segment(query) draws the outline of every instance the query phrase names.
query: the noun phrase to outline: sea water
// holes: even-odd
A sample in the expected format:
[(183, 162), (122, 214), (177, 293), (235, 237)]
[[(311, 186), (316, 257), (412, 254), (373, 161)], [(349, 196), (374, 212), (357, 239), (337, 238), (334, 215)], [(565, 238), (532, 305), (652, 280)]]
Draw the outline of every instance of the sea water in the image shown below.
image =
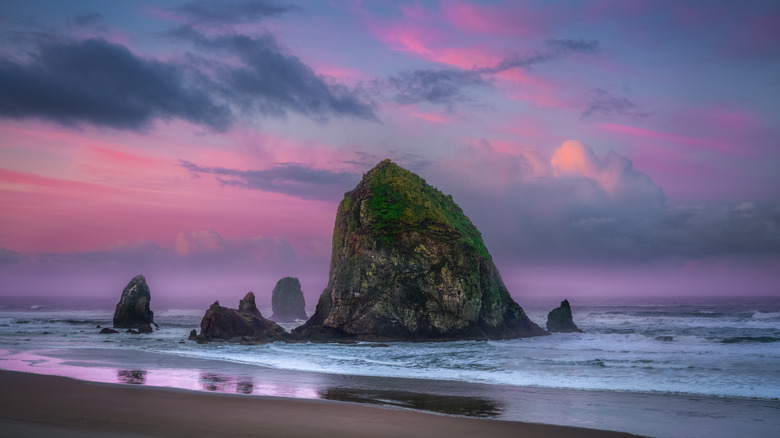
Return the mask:
[[(69, 357), (68, 364), (89, 366), (88, 361), (78, 361), (79, 351), (103, 351), (107, 357), (114, 351), (146, 353), (173, 360), (205, 360), (226, 365), (342, 376), (363, 376), (459, 382), (507, 387), (703, 397), (767, 401), (775, 411), (780, 393), (780, 298), (671, 298), (571, 299), (576, 324), (586, 333), (555, 334), (527, 339), (425, 343), (349, 344), (276, 343), (261, 345), (245, 345), (222, 343), (199, 344), (185, 340), (191, 329), (197, 328), (205, 310), (152, 306), (160, 329), (149, 335), (118, 334), (100, 335), (97, 326), (110, 327), (114, 303), (95, 298), (0, 297), (0, 368), (10, 369), (11, 360), (35, 351), (49, 351), (48, 357)], [(547, 312), (559, 303), (538, 299), (519, 302), (532, 320), (544, 327)], [(42, 355), (28, 362), (34, 367), (48, 356)], [(266, 316), (271, 309), (261, 309)], [(288, 331), (297, 324), (287, 324)]]

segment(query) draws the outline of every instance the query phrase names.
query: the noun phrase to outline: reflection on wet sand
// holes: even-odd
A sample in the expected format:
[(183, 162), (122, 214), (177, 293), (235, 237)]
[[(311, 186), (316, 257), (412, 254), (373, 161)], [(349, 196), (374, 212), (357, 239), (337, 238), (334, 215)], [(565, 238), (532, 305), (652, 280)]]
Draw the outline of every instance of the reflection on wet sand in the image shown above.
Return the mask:
[(250, 380), (248, 381), (240, 381), (236, 383), (236, 391), (245, 394), (251, 394), (253, 391), (254, 383)]
[(359, 389), (339, 387), (331, 387), (319, 391), (319, 396), (324, 399), (340, 401), (387, 405), (395, 406), (419, 410), (436, 412), (454, 415), (477, 417), (498, 417), (502, 412), (502, 406), (496, 401), (491, 399), (478, 397), (443, 395), (421, 393), (405, 391)]
[(143, 370), (117, 370), (117, 378), (118, 382), (122, 383), (131, 384), (145, 384), (146, 382), (147, 371)]
[(247, 394), (251, 394), (254, 388), (254, 384), (252, 380), (244, 377), (232, 376), (214, 373), (200, 373), (200, 382), (203, 389), (208, 391), (221, 392), (233, 392)]

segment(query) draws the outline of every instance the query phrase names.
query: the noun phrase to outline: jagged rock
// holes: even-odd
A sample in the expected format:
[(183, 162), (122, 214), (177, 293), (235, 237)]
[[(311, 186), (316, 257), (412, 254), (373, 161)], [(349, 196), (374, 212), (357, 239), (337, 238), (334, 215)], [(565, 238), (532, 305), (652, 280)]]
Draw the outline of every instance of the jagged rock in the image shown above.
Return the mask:
[(385, 159), (366, 174), (354, 190), (347, 193), (339, 205), (334, 230), (329, 282), (319, 299), (315, 313), (304, 325), (292, 331), (295, 338), (325, 341), (351, 340), (404, 341), (513, 338), (548, 334), (545, 330), (530, 321), (520, 306), (511, 298), (484, 244), (480, 233), (449, 195), (445, 195), (411, 172)]
[(272, 309), (273, 313), (270, 319), (276, 322), (294, 322), (299, 319), (304, 321), (308, 318), (305, 312), (305, 299), (298, 278), (292, 277), (284, 277), (278, 281), (272, 293)]
[(546, 325), (548, 331), (553, 332), (575, 332), (584, 333), (574, 324), (570, 305), (568, 300), (564, 300), (559, 307), (548, 313), (548, 317)]
[(196, 330), (194, 328), (190, 333), (188, 339), (191, 340), (196, 340), (198, 335)]
[(254, 293), (250, 292), (240, 302), (238, 309), (232, 309), (221, 306), (218, 301), (211, 305), (205, 314), (201, 322), (201, 333), (195, 338), (198, 342), (216, 339), (240, 341), (242, 337), (258, 342), (270, 342), (287, 339), (288, 333), (277, 324), (263, 317), (256, 306)]
[(153, 324), (153, 313), (150, 309), (150, 305), (151, 297), (149, 288), (143, 275), (138, 275), (131, 280), (124, 289), (115, 310), (113, 321), (114, 328), (135, 328), (143, 330), (145, 332), (151, 332), (151, 324)]
[(119, 333), (118, 331), (110, 328), (105, 327), (107, 328), (102, 328), (99, 334), (114, 334)]
[(125, 333), (132, 334), (140, 334), (140, 332), (136, 330), (132, 329), (127, 329)]

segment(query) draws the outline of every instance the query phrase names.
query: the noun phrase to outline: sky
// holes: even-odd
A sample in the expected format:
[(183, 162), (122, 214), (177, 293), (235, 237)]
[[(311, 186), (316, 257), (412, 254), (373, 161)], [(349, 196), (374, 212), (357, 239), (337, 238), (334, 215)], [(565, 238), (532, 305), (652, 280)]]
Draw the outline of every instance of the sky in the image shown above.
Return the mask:
[(154, 298), (221, 297), (235, 302), (252, 289), (264, 304), (279, 277), (298, 276), (311, 304), (327, 284), (332, 232), (338, 202), (376, 163), (388, 157), (453, 197), (478, 228), (510, 292), (521, 305), (524, 297), (727, 295), (780, 295), (780, 5), (775, 1), (403, 1), (136, 1), (132, 2), (5, 0), (0, 9), (0, 295), (117, 295), (134, 274), (145, 274)]

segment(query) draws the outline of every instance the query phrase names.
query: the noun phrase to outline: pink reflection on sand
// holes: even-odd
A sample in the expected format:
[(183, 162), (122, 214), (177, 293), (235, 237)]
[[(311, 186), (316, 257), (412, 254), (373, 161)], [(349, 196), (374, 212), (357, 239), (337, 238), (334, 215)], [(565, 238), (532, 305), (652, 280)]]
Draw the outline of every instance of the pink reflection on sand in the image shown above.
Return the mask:
[(84, 360), (75, 361), (49, 357), (34, 351), (14, 352), (7, 349), (0, 349), (0, 369), (4, 370), (65, 377), (92, 382), (119, 384), (127, 384), (188, 390), (290, 398), (313, 399), (320, 398), (318, 385), (306, 384), (289, 384), (280, 382), (266, 381), (259, 382), (251, 376), (180, 368), (147, 368), (135, 366), (121, 367), (102, 366), (100, 361)]
[(0, 356), (0, 369), (14, 371), (66, 377), (93, 382), (110, 383), (117, 383), (117, 370), (114, 368), (109, 368), (97, 366), (90, 366), (96, 362), (86, 360), (82, 360), (78, 362), (82, 365), (78, 366), (67, 365), (64, 360), (52, 358), (37, 354), (35, 351), (27, 351), (15, 353), (9, 350), (4, 350)]

